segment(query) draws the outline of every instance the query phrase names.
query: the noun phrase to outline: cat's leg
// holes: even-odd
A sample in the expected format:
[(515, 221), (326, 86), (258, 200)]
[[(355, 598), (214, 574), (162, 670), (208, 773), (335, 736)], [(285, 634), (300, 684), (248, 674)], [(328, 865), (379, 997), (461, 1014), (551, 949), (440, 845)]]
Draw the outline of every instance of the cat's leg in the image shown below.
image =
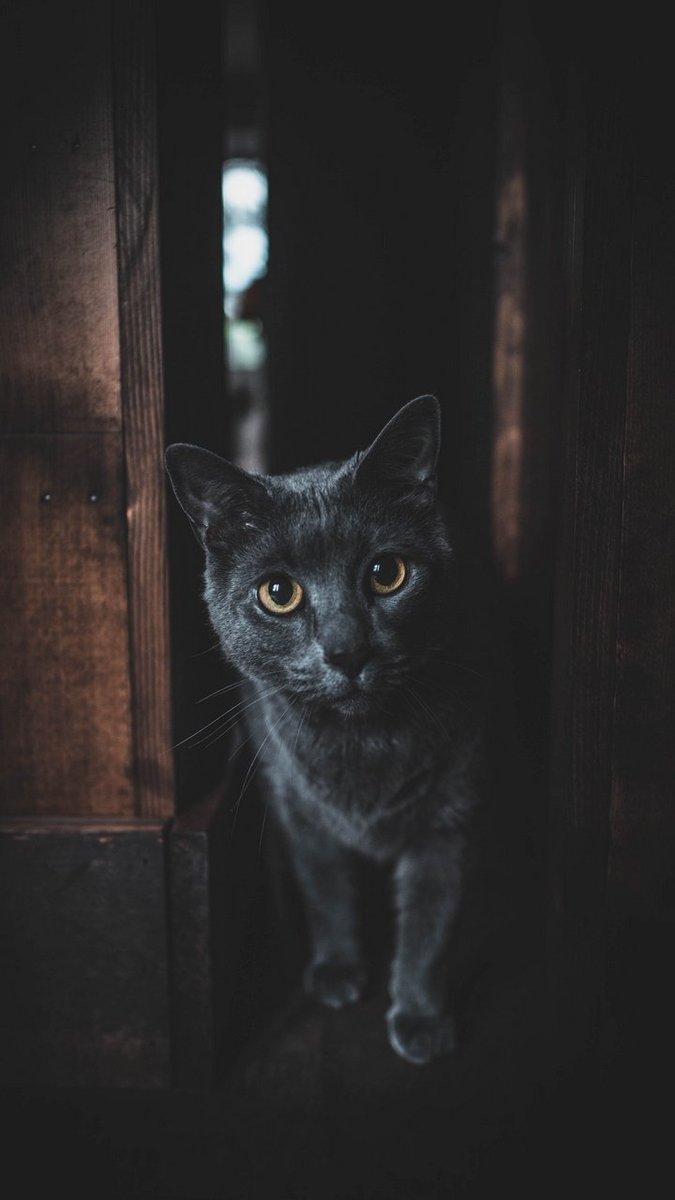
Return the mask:
[(304, 974), (305, 989), (324, 1004), (337, 1008), (358, 1000), (362, 994), (366, 977), (358, 933), (356, 892), (353, 868), (353, 856), (338, 844), (323, 836), (319, 839), (305, 827), (296, 831), (291, 840), (291, 851), (295, 876), (303, 898), (310, 945), (310, 958)]
[(407, 849), (397, 863), (394, 874), (395, 900), (397, 917), (396, 944), (390, 979), (391, 1006), (387, 1014), (387, 1029), (390, 1043), (395, 1051), (409, 1061), (420, 1064), (453, 1050), (455, 1045), (455, 1028), (452, 1016), (447, 1010), (447, 955), (450, 932), (459, 906), (461, 887), (461, 867), (464, 847), (461, 839), (450, 840), (441, 834)]

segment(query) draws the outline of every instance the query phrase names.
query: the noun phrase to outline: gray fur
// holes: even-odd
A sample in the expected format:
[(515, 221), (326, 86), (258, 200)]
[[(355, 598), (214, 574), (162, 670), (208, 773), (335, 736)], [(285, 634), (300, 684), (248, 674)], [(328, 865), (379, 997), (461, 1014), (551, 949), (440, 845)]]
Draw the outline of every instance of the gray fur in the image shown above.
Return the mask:
[[(368, 972), (359, 943), (353, 868), (356, 859), (391, 864), (397, 927), (386, 1028), (393, 1049), (409, 1061), (420, 1063), (453, 1049), (456, 1034), (447, 994), (448, 947), (462, 894), (472, 820), (481, 793), (483, 769), (483, 690), (480, 676), (465, 665), (470, 659), (461, 575), (434, 493), (440, 417), (436, 399), (422, 396), (399, 410), (368, 450), (343, 463), (325, 464), (278, 476), (250, 476), (208, 452), (184, 444), (168, 447), (167, 466), (176, 494), (205, 550), (205, 600), (226, 657), (248, 683), (247, 717), (274, 811), (284, 831), (307, 914), (312, 951), (305, 975), (306, 988), (325, 1003), (336, 1007), (360, 998)], [(259, 603), (256, 586), (271, 572), (282, 570), (300, 581), (305, 591), (305, 606), (290, 615), (269, 614)], [(364, 581), (370, 562), (387, 551), (401, 555), (409, 565), (408, 582), (393, 596), (373, 596)], [(362, 650), (370, 656), (355, 682), (325, 659), (330, 646)]]

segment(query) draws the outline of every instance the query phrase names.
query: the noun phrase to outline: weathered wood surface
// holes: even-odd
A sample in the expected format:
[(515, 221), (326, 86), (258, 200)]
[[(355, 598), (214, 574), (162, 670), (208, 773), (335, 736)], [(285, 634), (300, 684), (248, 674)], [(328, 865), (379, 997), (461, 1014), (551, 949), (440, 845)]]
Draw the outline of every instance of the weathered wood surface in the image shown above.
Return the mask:
[(2, 393), (2, 579), (2, 770), (0, 808), (4, 813), (132, 815), (135, 803), (132, 773), (122, 420), (120, 393), (112, 107), (110, 5), (102, 0), (56, 7), (31, 0), (3, 5), (0, 82), (6, 119), (2, 124), (3, 187), (0, 202), (0, 374)]
[(133, 815), (135, 808), (132, 763), (123, 501), (119, 436), (108, 435), (11, 436), (0, 439), (0, 560), (0, 727), (2, 739), (2, 770), (0, 774), (0, 811), (6, 814)]
[[(269, 969), (292, 935), (288, 926), (296, 927), (297, 915), (290, 912), (287, 895), (275, 884), (280, 868), (278, 843), (254, 784), (242, 791), (252, 755), (236, 755), (224, 784), (212, 794), (178, 815), (167, 829), (167, 854), (171, 951), (172, 1076), (174, 1087), (210, 1087), (221, 1077), (270, 1014), (270, 1006), (283, 1000), (285, 975), (290, 968), (291, 957)], [(262, 978), (269, 970), (272, 987)]]
[(568, 210), (568, 319), (566, 331), (565, 444), (556, 602), (557, 612), (550, 820), (553, 961), (574, 963), (579, 972), (600, 967), (599, 941), (605, 917), (605, 895), (610, 837), (617, 620), (621, 584), (620, 563), (626, 394), (631, 295), (630, 249), (632, 166), (624, 95), (614, 63), (604, 62), (601, 69), (596, 62), (572, 72), (568, 116), (570, 135)]
[(173, 812), (163, 414), (157, 213), (154, 6), (73, 1), (57, 8), (31, 0), (3, 6), (1, 87), (7, 119), (1, 133), (5, 183), (0, 200), (0, 388), (0, 434), (4, 434), (3, 516), (2, 641), (4, 654), (2, 749), (6, 766), (0, 786), (1, 812), (165, 816)]
[(561, 515), (561, 555), (557, 589), (558, 631), (551, 816), (552, 882), (560, 943), (582, 974), (587, 963), (599, 964), (604, 936), (631, 920), (672, 921), (675, 905), (675, 811), (673, 807), (675, 704), (675, 423), (673, 415), (675, 364), (675, 172), (667, 149), (669, 100), (666, 42), (621, 18), (608, 31), (592, 26), (584, 46), (575, 43), (570, 62), (570, 91), (566, 122), (576, 139), (570, 154), (569, 229), (565, 492)]
[(110, 5), (102, 0), (51, 5), (38, 0), (2, 4), (0, 48), (0, 94), (3, 116), (0, 132), (3, 183), (0, 195), (0, 375), (2, 394), (0, 429), (33, 432), (97, 431), (119, 429), (121, 423), (118, 346), (118, 302), (116, 281), (113, 144), (110, 66)]
[(170, 897), (172, 1038), (173, 1044), (172, 1067), (174, 1084), (178, 1086), (211, 1086), (216, 1080), (218, 1045), (224, 1014), (221, 996), (217, 994), (215, 964), (228, 954), (228, 947), (214, 934), (214, 922), (222, 935), (213, 906), (213, 876), (210, 863), (214, 852), (214, 838), (219, 839), (215, 850), (219, 859), (215, 870), (226, 870), (224, 846), (217, 830), (222, 823), (224, 796), (214, 796), (177, 817), (168, 831), (168, 861)]
[(2, 959), (0, 1073), (4, 1086), (169, 1086), (168, 962), (163, 831), (157, 823), (137, 822), (133, 829), (111, 823), (90, 827), (60, 822), (0, 823), (0, 954)]
[(667, 54), (656, 47), (654, 66), (634, 100), (636, 118), (634, 212), (631, 243), (631, 303), (626, 412), (621, 558), (621, 592), (617, 636), (617, 661), (609, 881), (609, 898), (618, 915), (672, 921), (675, 911), (675, 558), (675, 171), (664, 126), (670, 109)]
[(530, 181), (526, 156), (526, 134), (528, 118), (528, 89), (514, 32), (509, 29), (502, 52), (495, 200), (495, 322), (493, 352), (493, 452), (491, 500), (491, 522), (494, 553), (501, 574), (511, 583), (518, 579), (522, 568), (523, 525), (528, 515), (523, 510), (524, 407), (528, 342), (527, 284), (529, 259)]
[(173, 774), (170, 685), (170, 658), (166, 529), (166, 480), (163, 462), (164, 440), (164, 398), (160, 302), (154, 4), (116, 2), (113, 8), (115, 166), (118, 234), (117, 251), (120, 306), (120, 344), (127, 507), (128, 590), (136, 802), (139, 815), (149, 817), (169, 816), (173, 810)]

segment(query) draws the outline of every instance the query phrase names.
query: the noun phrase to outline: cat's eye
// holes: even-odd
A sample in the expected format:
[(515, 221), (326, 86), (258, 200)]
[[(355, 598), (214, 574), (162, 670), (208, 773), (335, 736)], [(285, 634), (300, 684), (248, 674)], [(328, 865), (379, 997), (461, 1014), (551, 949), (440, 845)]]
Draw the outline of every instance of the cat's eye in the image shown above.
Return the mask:
[(369, 569), (368, 578), (371, 590), (377, 595), (389, 595), (399, 590), (407, 580), (408, 570), (406, 563), (400, 556), (392, 554), (383, 554), (373, 561)]
[(303, 588), (296, 580), (283, 573), (274, 573), (258, 587), (258, 596), (260, 603), (265, 610), (276, 615), (285, 615), (296, 611), (302, 603), (304, 596)]

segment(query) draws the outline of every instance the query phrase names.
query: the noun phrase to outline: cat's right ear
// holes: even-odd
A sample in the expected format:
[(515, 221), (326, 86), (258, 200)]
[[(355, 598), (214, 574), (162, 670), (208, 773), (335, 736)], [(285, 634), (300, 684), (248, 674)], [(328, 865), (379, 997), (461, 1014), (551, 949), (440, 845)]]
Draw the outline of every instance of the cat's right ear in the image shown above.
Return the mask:
[(438, 400), (433, 395), (423, 395), (405, 404), (388, 422), (371, 445), (357, 458), (356, 475), (361, 478), (375, 478), (381, 483), (416, 493), (419, 497), (433, 497), (436, 484), (435, 476), (440, 444), (441, 411)]
[(256, 516), (269, 497), (260, 479), (215, 454), (192, 444), (174, 443), (165, 451), (165, 464), (175, 495), (190, 521), (196, 536), (203, 546), (215, 541), (227, 541), (248, 526), (256, 526)]

